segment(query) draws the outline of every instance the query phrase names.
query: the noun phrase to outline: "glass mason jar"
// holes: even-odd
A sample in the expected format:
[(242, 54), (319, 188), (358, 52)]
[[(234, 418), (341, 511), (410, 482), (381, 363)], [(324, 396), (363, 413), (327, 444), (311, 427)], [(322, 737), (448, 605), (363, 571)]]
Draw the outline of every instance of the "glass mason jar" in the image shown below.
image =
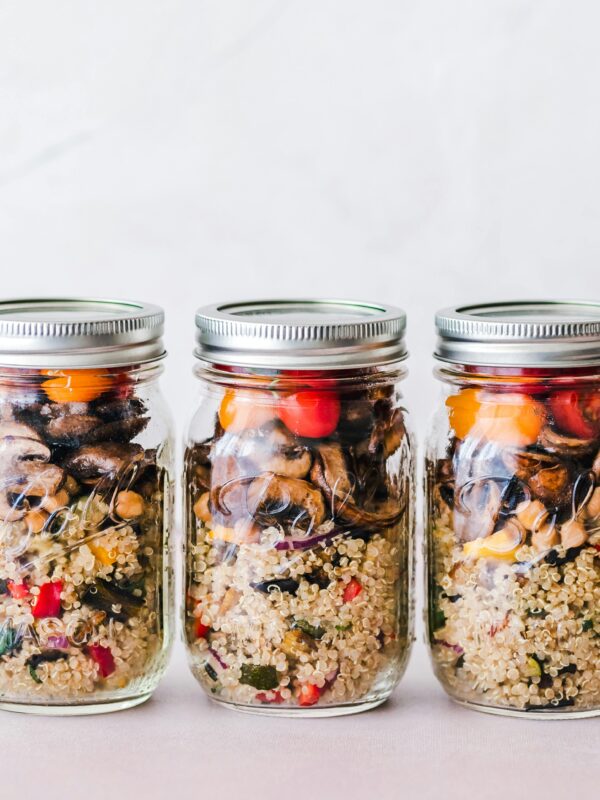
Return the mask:
[(588, 716), (600, 713), (600, 391), (600, 304), (572, 302), (514, 302), (447, 310), (437, 315), (439, 375), (444, 389), (427, 451), (428, 537), (428, 633), (435, 673), (451, 698), (482, 711), (542, 717)]
[(378, 705), (388, 697), (404, 671), (412, 638), (413, 481), (410, 442), (398, 384), (405, 374), (399, 363), (405, 358), (403, 311), (360, 303), (325, 301), (269, 301), (202, 308), (197, 314), (200, 402), (187, 436), (184, 479), (187, 534), (185, 629), (189, 660), (194, 675), (211, 698), (242, 710), (288, 715), (330, 715), (356, 712)]
[(69, 299), (0, 302), (0, 651), (0, 709), (58, 715), (99, 713), (133, 706), (149, 698), (165, 668), (171, 638), (172, 596), (168, 538), (171, 512), (171, 422), (158, 385), (164, 351), (162, 342), (163, 312), (157, 307), (133, 303)]

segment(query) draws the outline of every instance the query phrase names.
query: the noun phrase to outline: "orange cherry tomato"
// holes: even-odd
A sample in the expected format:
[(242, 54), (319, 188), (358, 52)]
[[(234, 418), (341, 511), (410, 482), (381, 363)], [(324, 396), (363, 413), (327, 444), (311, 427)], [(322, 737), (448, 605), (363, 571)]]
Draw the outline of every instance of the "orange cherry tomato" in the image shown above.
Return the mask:
[(545, 408), (528, 394), (516, 393), (487, 393), (472, 388), (463, 390), (446, 401), (449, 411), (450, 424), (458, 438), (464, 439), (468, 435), (505, 445), (526, 446), (535, 443), (545, 422)]
[(89, 402), (97, 398), (113, 385), (114, 379), (108, 376), (104, 370), (84, 369), (80, 370), (43, 370), (42, 375), (52, 376), (50, 380), (44, 381), (42, 387), (50, 400), (59, 403), (82, 402)]
[(276, 414), (274, 397), (271, 393), (254, 390), (227, 389), (221, 402), (218, 414), (220, 423), (224, 430), (234, 433), (238, 433), (244, 430), (258, 428), (275, 418)]

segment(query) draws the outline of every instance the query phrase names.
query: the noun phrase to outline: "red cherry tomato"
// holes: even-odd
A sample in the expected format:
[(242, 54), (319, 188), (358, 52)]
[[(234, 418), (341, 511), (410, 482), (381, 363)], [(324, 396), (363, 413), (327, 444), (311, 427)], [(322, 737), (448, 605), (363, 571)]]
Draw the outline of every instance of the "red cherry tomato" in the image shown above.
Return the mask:
[(320, 690), (315, 684), (303, 684), (298, 691), (298, 704), (301, 706), (312, 706), (318, 702), (320, 695)]
[(557, 426), (565, 433), (584, 439), (595, 437), (600, 431), (600, 392), (580, 392), (573, 390), (561, 390), (550, 396), (549, 404)]
[(278, 416), (288, 429), (298, 436), (309, 438), (321, 438), (329, 436), (334, 432), (338, 424), (340, 416), (340, 401), (336, 392), (328, 391), (306, 390), (283, 396), (278, 407)]

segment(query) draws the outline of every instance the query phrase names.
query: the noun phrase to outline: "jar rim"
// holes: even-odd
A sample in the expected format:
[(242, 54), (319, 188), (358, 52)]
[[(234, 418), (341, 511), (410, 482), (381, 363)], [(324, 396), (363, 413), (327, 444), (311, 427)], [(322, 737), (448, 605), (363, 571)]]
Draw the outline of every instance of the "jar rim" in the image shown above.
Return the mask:
[(200, 308), (196, 314), (196, 343), (195, 356), (202, 361), (227, 365), (277, 369), (283, 367), (334, 369), (383, 365), (406, 359), (408, 355), (405, 343), (406, 314), (403, 310), (389, 305), (362, 301), (335, 299), (273, 299), (214, 304)]
[(439, 361), (456, 364), (496, 367), (538, 367), (557, 368), (595, 366), (600, 364), (600, 302), (583, 300), (516, 300), (455, 306), (441, 310), (434, 316), (438, 336), (434, 357)]
[(158, 306), (143, 302), (109, 299), (48, 297), (44, 298), (19, 298), (0, 301), (0, 365), (8, 367), (84, 369), (94, 367), (112, 367), (148, 364), (163, 359), (166, 354), (162, 338), (164, 330), (164, 311)]

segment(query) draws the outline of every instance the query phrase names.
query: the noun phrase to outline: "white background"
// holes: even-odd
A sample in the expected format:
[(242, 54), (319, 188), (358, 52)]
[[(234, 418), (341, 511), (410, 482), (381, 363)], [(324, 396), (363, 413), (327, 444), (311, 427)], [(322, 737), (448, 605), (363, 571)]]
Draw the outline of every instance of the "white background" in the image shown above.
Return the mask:
[[(411, 373), (406, 389), (421, 435), (432, 403), (432, 313), (451, 303), (532, 296), (600, 298), (600, 156), (600, 8), (595, 0), (188, 0), (0, 0), (0, 262), (3, 296), (77, 294), (146, 299), (165, 305), (170, 356), (165, 385), (181, 433), (192, 403), (193, 310), (200, 304), (226, 299), (292, 295), (357, 297), (399, 304), (408, 310)], [(250, 798), (440, 797), (565, 796), (568, 786), (582, 797), (587, 780), (598, 794), (598, 722), (532, 723), (482, 717), (450, 706), (434, 683), (420, 648), (392, 706), (357, 719), (295, 723), (234, 716), (208, 706), (185, 671), (178, 646), (173, 667), (152, 704), (108, 719), (69, 720), (0, 719), (1, 793), (37, 791), (47, 800), (75, 791), (86, 798), (232, 796), (236, 782)]]

